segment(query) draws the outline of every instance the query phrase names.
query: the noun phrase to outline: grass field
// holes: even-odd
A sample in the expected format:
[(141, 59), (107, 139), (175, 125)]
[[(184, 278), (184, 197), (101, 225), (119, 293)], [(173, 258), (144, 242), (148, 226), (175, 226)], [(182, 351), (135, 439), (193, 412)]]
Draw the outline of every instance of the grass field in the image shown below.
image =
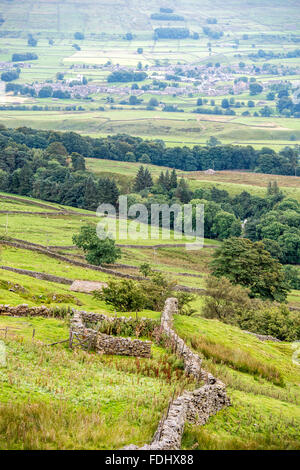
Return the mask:
[[(6, 345), (7, 367), (0, 368), (0, 448), (7, 449), (116, 449), (130, 443), (139, 445), (150, 441), (172, 394), (195, 385), (182, 374), (182, 364), (167, 351), (154, 345), (152, 359), (140, 359), (90, 354), (82, 351), (71, 352), (64, 345), (44, 346), (68, 337), (68, 317), (64, 320), (49, 318), (15, 318), (0, 316), (0, 338)], [(175, 329), (204, 359), (204, 367), (226, 383), (233, 406), (220, 412), (204, 427), (186, 425), (182, 448), (208, 449), (297, 449), (300, 420), (299, 368), (291, 361), (292, 351), (290, 343), (264, 343), (234, 327), (199, 317), (176, 316)], [(87, 294), (70, 291), (69, 286), (46, 281), (7, 271), (0, 270), (0, 303), (15, 305), (25, 304), (81, 309), (112, 315), (121, 314), (111, 307)], [(213, 250), (208, 248), (192, 253), (180, 248), (163, 248), (149, 249), (123, 248), (121, 262), (137, 266), (147, 261), (155, 268), (167, 273), (182, 284), (202, 287)], [(2, 246), (0, 264), (8, 266), (62, 276), (72, 279), (107, 281), (111, 276), (54, 259), (28, 250)], [(15, 215), (16, 225), (22, 225), (23, 231), (18, 233), (19, 237), (44, 242), (49, 229), (41, 216)], [(80, 214), (48, 219), (60, 224), (56, 228), (58, 232), (66, 226), (72, 231), (74, 220), (84, 218)], [(160, 312), (142, 311), (138, 315), (159, 320)], [(192, 304), (199, 315), (203, 304), (203, 298), (197, 296)], [(21, 198), (22, 205), (31, 207), (35, 200)], [(201, 277), (179, 276), (182, 272), (196, 274)], [(26, 224), (27, 220), (40, 220), (40, 225)], [(299, 300), (299, 293), (294, 291), (290, 300)], [(72, 250), (70, 256), (76, 257), (78, 253)], [(9, 208), (14, 205), (8, 198)], [(16, 200), (15, 209), (21, 203)], [(121, 313), (127, 317), (133, 313)], [(7, 328), (6, 339), (3, 332)]]
[[(124, 133), (148, 139), (161, 139), (169, 147), (204, 145), (212, 135), (223, 144), (251, 145), (255, 148), (269, 147), (277, 151), (286, 146), (298, 146), (300, 141), (300, 120), (278, 110), (278, 97), (267, 97), (274, 84), (289, 82), (290, 94), (300, 83), (300, 57), (265, 58), (259, 51), (288, 54), (299, 48), (299, 0), (213, 0), (168, 0), (167, 6), (160, 1), (128, 0), (0, 0), (0, 75), (11, 68), (12, 54), (34, 52), (39, 58), (21, 64), (19, 77), (11, 83), (35, 87), (60, 84), (58, 73), (63, 74), (64, 85), (85, 80), (90, 90), (80, 88), (70, 99), (44, 98), (5, 91), (6, 82), (0, 79), (0, 124), (10, 128), (27, 127), (50, 130), (69, 131), (99, 137)], [(85, 225), (112, 222), (89, 211), (0, 192), (0, 303), (9, 305), (48, 306), (64, 314), (63, 318), (15, 317), (0, 315), (0, 347), (5, 347), (6, 363), (0, 363), (0, 450), (119, 449), (126, 445), (150, 443), (171, 398), (196, 387), (196, 383), (184, 374), (183, 363), (168, 349), (152, 344), (151, 359), (107, 355), (68, 348), (67, 343), (52, 344), (69, 338), (69, 319), (73, 308), (115, 316), (135, 316), (159, 320), (161, 311), (121, 312), (90, 294), (71, 291), (69, 284), (48, 281), (3, 269), (9, 267), (76, 280), (107, 282), (117, 276), (74, 264), (74, 260), (85, 264), (83, 252), (73, 247), (72, 237)], [(203, 360), (203, 367), (226, 384), (231, 406), (219, 412), (204, 426), (185, 424), (182, 449), (213, 450), (300, 450), (300, 368), (293, 360), (293, 343), (263, 341), (236, 327), (202, 317), (205, 296), (196, 294), (191, 304), (194, 316), (175, 315), (173, 328)], [(114, 269), (117, 273), (138, 275), (141, 263), (148, 263), (177, 284), (204, 289), (215, 247), (221, 242), (206, 239), (203, 250), (190, 251), (179, 245), (191, 240), (170, 236), (162, 229), (157, 239), (144, 239), (143, 228), (133, 221), (117, 222), (116, 242), (121, 245), (122, 255)], [(253, 195), (265, 196), (269, 182), (276, 181), (283, 193), (300, 201), (300, 186), (297, 177), (258, 174), (241, 171), (222, 171), (214, 173), (177, 171), (178, 176), (186, 178), (191, 189), (213, 187), (227, 190), (231, 196), (247, 191)], [(87, 158), (86, 168), (97, 176), (114, 177), (123, 195), (129, 193), (140, 164)], [(63, 261), (29, 249), (12, 247), (1, 242), (4, 237), (44, 245), (67, 257)], [(120, 68), (146, 71), (147, 77), (143, 82), (107, 83), (108, 75)], [(154, 39), (154, 30), (161, 27), (185, 27), (199, 39)], [(183, 17), (184, 21), (158, 21), (151, 18), (164, 5)], [(288, 305), (300, 307), (300, 290), (288, 295)], [(146, 165), (155, 180), (166, 167)], [(262, 84), (263, 90), (252, 96), (249, 86), (252, 80)], [(218, 40), (204, 32), (204, 27), (224, 33)], [(29, 32), (38, 42), (35, 48), (27, 45)], [(142, 100), (131, 106), (128, 100), (133, 94)], [(230, 101), (230, 114), (225, 114), (223, 99)], [(200, 106), (215, 114), (194, 112)], [(266, 105), (271, 113), (269, 117), (261, 116)], [(84, 39), (74, 39), (75, 32), (84, 33)], [(148, 107), (152, 98), (158, 99), (157, 105)], [(128, 235), (128, 228), (138, 236), (134, 239)], [(131, 41), (123, 36), (132, 32)], [(224, 111), (218, 115), (215, 106)]]
[[(14, 83), (31, 85), (35, 82), (44, 83), (48, 81), (55, 83), (57, 72), (63, 73), (65, 80), (76, 80), (84, 74), (90, 84), (101, 87), (101, 91), (88, 93), (88, 99), (76, 95), (71, 99), (34, 98), (5, 93), (5, 83), (0, 81), (0, 103), (14, 109), (0, 109), (0, 123), (12, 127), (26, 126), (36, 128), (77, 131), (87, 135), (105, 136), (109, 134), (126, 133), (147, 138), (158, 138), (164, 140), (169, 146), (203, 144), (213, 135), (224, 143), (250, 144), (258, 148), (267, 145), (277, 150), (287, 145), (295, 145), (300, 139), (299, 119), (279, 117), (275, 100), (268, 101), (267, 94), (271, 82), (276, 83), (281, 76), (275, 76), (263, 65), (285, 66), (284, 77), (296, 86), (300, 78), (300, 58), (262, 59), (249, 60), (249, 54), (261, 49), (277, 53), (293, 51), (298, 46), (294, 39), (300, 31), (296, 26), (298, 15), (296, 0), (283, 3), (279, 0), (273, 5), (264, 5), (262, 14), (261, 2), (255, 0), (251, 5), (251, 13), (246, 0), (242, 1), (249, 12), (246, 18), (239, 14), (240, 2), (231, 0), (224, 5), (221, 1), (204, 0), (199, 11), (197, 0), (170, 1), (176, 12), (184, 16), (185, 22), (174, 22), (152, 21), (149, 16), (161, 7), (155, 0), (150, 3), (131, 0), (125, 4), (123, 0), (114, 2), (114, 15), (111, 14), (112, 3), (90, 0), (88, 10), (77, 1), (35, 2), (14, 0), (9, 2), (2, 0), (0, 6), (4, 22), (0, 28), (0, 61), (9, 62), (13, 53), (33, 51), (38, 55), (38, 60), (31, 61), (30, 66), (22, 68), (20, 76)], [(114, 83), (105, 91), (107, 75), (117, 67), (136, 68), (140, 62), (149, 75), (144, 84), (151, 85), (153, 79), (164, 80), (169, 67), (173, 75), (177, 66), (199, 67), (219, 63), (224, 67), (224, 74), (212, 81), (212, 89), (197, 90), (197, 79), (179, 82), (182, 92), (158, 92), (153, 89), (141, 91), (141, 105), (131, 106), (120, 103), (129, 98), (132, 83)], [(220, 106), (223, 98), (232, 98), (227, 85), (233, 85), (234, 79), (242, 77), (253, 78), (264, 85), (264, 91), (252, 97), (247, 89), (238, 90), (235, 99), (239, 106), (233, 106), (236, 116), (199, 114), (192, 113), (199, 97), (207, 100), (207, 106)], [(155, 28), (168, 25), (186, 27), (199, 34), (198, 40), (189, 39), (179, 40), (153, 40), (153, 32)], [(216, 41), (203, 33), (203, 27), (207, 26), (207, 18), (217, 18), (216, 28), (225, 35)], [(28, 48), (26, 36), (28, 31), (38, 39), (36, 48)], [(258, 115), (265, 105), (271, 106), (273, 115), (268, 118)], [(160, 105), (154, 110), (147, 110), (147, 103), (153, 97), (158, 99)], [(163, 104), (172, 105), (185, 112), (162, 112)], [(75, 40), (74, 32), (82, 32), (86, 37), (82, 40)], [(133, 32), (133, 41), (124, 40), (124, 33)], [(256, 75), (250, 70), (253, 65), (261, 68), (260, 74)], [(33, 106), (44, 106), (43, 111), (32, 110)], [(79, 42), (81, 49), (76, 51), (72, 45)], [(248, 100), (253, 100), (254, 108), (248, 108)], [(231, 76), (227, 67), (237, 68)], [(209, 79), (209, 73), (204, 70), (205, 82)], [(245, 111), (251, 112), (251, 116), (242, 116)], [(168, 86), (174, 86), (173, 80), (168, 80)], [(27, 110), (19, 110), (19, 106), (26, 106)], [(238, 68), (241, 62), (245, 64), (245, 68)], [(49, 45), (49, 39), (53, 39), (55, 44)], [(107, 99), (114, 99), (114, 107)], [(141, 55), (137, 51), (138, 47), (143, 49)]]
[[(284, 193), (289, 196), (300, 201), (300, 190), (298, 177), (289, 176), (258, 174), (249, 172), (237, 171), (218, 171), (213, 175), (208, 175), (204, 172), (186, 172), (178, 170), (177, 173), (179, 177), (183, 177), (189, 179), (189, 184), (192, 190), (202, 187), (210, 187), (215, 186), (219, 189), (225, 189), (229, 194), (233, 196), (244, 191), (263, 197), (266, 193), (269, 182), (276, 181)], [(114, 177), (124, 192), (130, 192), (133, 180), (137, 173), (140, 163), (122, 162), (87, 158), (86, 163), (87, 169), (99, 176), (108, 175)], [(148, 168), (154, 178), (158, 178), (161, 171), (166, 171), (166, 167), (145, 164), (144, 166)]]

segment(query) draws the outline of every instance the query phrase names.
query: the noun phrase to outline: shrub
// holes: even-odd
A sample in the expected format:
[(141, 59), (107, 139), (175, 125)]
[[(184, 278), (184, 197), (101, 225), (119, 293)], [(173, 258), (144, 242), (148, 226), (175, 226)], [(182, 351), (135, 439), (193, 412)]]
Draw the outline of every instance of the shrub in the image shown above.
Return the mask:
[(108, 304), (112, 305), (121, 311), (138, 311), (142, 310), (145, 306), (147, 301), (146, 295), (141, 287), (138, 283), (131, 280), (123, 279), (125, 280), (112, 280), (108, 282), (108, 286), (103, 288), (101, 292), (95, 292), (94, 296), (99, 299), (103, 300)]
[(292, 341), (300, 339), (300, 318), (296, 313), (290, 312), (286, 305), (281, 305), (276, 303), (266, 302), (256, 299), (249, 299), (249, 290), (237, 285), (233, 285), (228, 279), (224, 278), (218, 279), (210, 276), (207, 281), (207, 296), (204, 302), (203, 314), (205, 318), (217, 319), (225, 323), (231, 324), (254, 333), (273, 336), (281, 340), (288, 341)]
[(209, 276), (206, 282), (206, 289), (207, 295), (204, 301), (203, 314), (205, 318), (216, 319), (229, 323), (235, 323), (235, 317), (240, 314), (251, 309), (252, 304), (249, 295), (249, 290), (239, 285), (233, 285), (228, 279), (223, 277), (219, 279), (213, 276)]

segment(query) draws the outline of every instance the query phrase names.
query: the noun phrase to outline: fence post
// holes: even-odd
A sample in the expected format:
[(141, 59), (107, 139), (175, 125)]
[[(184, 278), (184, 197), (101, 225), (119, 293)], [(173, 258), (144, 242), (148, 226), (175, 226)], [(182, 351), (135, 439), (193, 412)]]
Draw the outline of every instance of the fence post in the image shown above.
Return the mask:
[(74, 331), (70, 330), (69, 341), (69, 348), (72, 349), (73, 341), (73, 332)]

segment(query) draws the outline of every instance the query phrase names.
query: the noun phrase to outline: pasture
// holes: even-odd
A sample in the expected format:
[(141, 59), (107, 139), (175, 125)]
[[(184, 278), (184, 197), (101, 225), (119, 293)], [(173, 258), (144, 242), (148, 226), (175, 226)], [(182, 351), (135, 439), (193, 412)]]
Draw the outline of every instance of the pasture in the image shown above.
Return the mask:
[[(11, 2), (0, 1), (4, 21), (0, 31), (0, 61), (9, 62), (13, 53), (33, 51), (39, 58), (21, 68), (20, 77), (13, 83), (21, 85), (57, 83), (57, 73), (63, 74), (66, 83), (84, 76), (90, 86), (99, 87), (100, 91), (93, 90), (86, 95), (75, 95), (70, 99), (42, 98), (5, 93), (5, 82), (0, 83), (0, 103), (7, 108), (0, 110), (0, 123), (10, 127), (26, 126), (36, 128), (77, 131), (86, 135), (103, 136), (110, 134), (126, 133), (146, 138), (160, 138), (169, 146), (203, 144), (213, 135), (223, 143), (250, 144), (258, 148), (268, 146), (277, 150), (287, 145), (295, 145), (300, 139), (299, 119), (279, 116), (275, 100), (268, 100), (267, 95), (272, 83), (276, 84), (280, 75), (271, 75), (270, 66), (285, 66), (284, 79), (297, 86), (300, 76), (299, 57), (267, 60), (267, 65), (264, 58), (250, 59), (248, 55), (261, 49), (277, 53), (294, 51), (298, 44), (292, 40), (299, 30), (294, 26), (297, 15), (297, 1), (291, 0), (283, 8), (280, 2), (273, 6), (264, 7), (262, 16), (259, 2), (253, 2), (247, 20), (237, 13), (241, 2), (231, 0), (227, 3), (203, 1), (199, 10), (197, 0), (172, 2), (175, 12), (184, 16), (185, 22), (167, 22), (150, 20), (150, 15), (160, 8), (157, 2), (148, 3), (135, 0), (115, 2), (113, 17), (111, 13), (111, 3), (90, 0), (88, 11), (75, 1), (34, 2), (15, 0)], [(199, 97), (206, 101), (205, 107), (212, 111), (214, 106), (221, 107), (223, 99), (233, 98), (230, 88), (238, 78), (254, 79), (264, 87), (263, 91), (252, 97), (247, 86), (234, 93), (235, 104), (230, 107), (236, 115), (223, 115), (194, 113)], [(107, 83), (108, 74), (119, 68), (134, 69), (141, 67), (149, 76), (139, 86), (138, 97), (142, 101), (134, 106), (125, 104), (132, 92), (132, 83)], [(162, 26), (183, 26), (200, 35), (197, 40), (190, 38), (179, 40), (165, 39), (153, 40), (153, 29)], [(165, 81), (167, 74), (174, 76), (181, 67), (201, 69), (200, 78), (189, 77), (179, 81), (167, 80), (170, 91), (153, 87), (154, 80)], [(209, 38), (203, 31), (208, 19), (215, 16), (217, 21), (215, 28), (225, 34), (219, 39)], [(26, 34), (27, 30), (39, 40), (35, 48), (28, 48)], [(160, 103), (154, 110), (147, 109), (149, 101), (154, 98)], [(271, 107), (272, 115), (266, 118), (260, 114), (265, 106)], [(75, 40), (74, 32), (82, 32), (85, 36), (83, 40)], [(222, 74), (211, 76), (217, 65), (222, 67)], [(163, 112), (165, 105), (174, 107), (174, 112)], [(126, 40), (125, 33), (133, 33), (133, 40)], [(260, 69), (259, 74), (253, 73), (253, 66)], [(253, 101), (254, 107), (249, 108), (248, 101)], [(204, 88), (197, 88), (199, 79)], [(142, 91), (143, 85), (152, 86)], [(49, 39), (55, 41), (51, 46)], [(74, 43), (81, 49), (76, 50)]]

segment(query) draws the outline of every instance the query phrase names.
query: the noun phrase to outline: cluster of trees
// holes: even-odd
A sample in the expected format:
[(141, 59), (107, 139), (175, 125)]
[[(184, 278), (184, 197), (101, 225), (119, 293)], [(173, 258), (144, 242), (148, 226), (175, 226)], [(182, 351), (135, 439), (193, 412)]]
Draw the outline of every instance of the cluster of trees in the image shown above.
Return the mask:
[(214, 39), (220, 39), (224, 34), (223, 32), (218, 30), (214, 30), (207, 26), (204, 26), (203, 29), (203, 33), (209, 37), (209, 38)]
[(34, 60), (38, 60), (38, 58), (37, 54), (28, 52), (26, 53), (14, 53), (12, 56), (12, 62), (25, 61)]
[[(215, 319), (233, 325), (237, 326), (244, 330), (259, 334), (272, 336), (284, 341), (292, 341), (300, 339), (300, 322), (298, 312), (290, 312), (288, 308), (285, 304), (279, 304), (270, 300), (262, 300), (258, 298), (252, 298), (250, 287), (245, 287), (230, 281), (226, 276), (218, 277), (210, 276), (207, 280), (206, 285), (207, 295), (204, 300), (204, 305), (202, 313), (206, 318)], [(254, 272), (254, 276), (249, 278), (251, 283), (255, 282), (256, 277)], [(244, 266), (240, 263), (238, 270), (244, 271)], [(259, 279), (260, 284), (262, 279)]]
[[(204, 234), (206, 238), (223, 240), (243, 235), (253, 242), (261, 241), (266, 249), (274, 259), (288, 265), (300, 264), (300, 204), (295, 200), (285, 197), (278, 187), (276, 183), (270, 184), (266, 197), (254, 196), (245, 191), (233, 197), (225, 190), (220, 190), (216, 187), (208, 188), (201, 188), (191, 191), (186, 180), (178, 178), (175, 170), (162, 172), (157, 180), (153, 181), (150, 171), (141, 166), (134, 181), (133, 192), (128, 196), (131, 203), (142, 203), (147, 206), (152, 203), (167, 204), (179, 203), (184, 204), (189, 203), (194, 205), (199, 204), (204, 204)], [(291, 285), (295, 286), (300, 282), (294, 272), (290, 270), (289, 274)], [(195, 212), (192, 221), (192, 227), (196, 228)], [(244, 221), (244, 233), (241, 225)], [(172, 229), (174, 221), (171, 221)]]
[(282, 266), (278, 261), (274, 259), (271, 255), (265, 248), (263, 242), (253, 242), (246, 238), (241, 238), (233, 237), (224, 241), (220, 248), (214, 252), (212, 264), (212, 275), (219, 278), (224, 276), (234, 284), (249, 288), (249, 296), (256, 297), (267, 300), (282, 302), (286, 300), (289, 289)]
[(208, 295), (205, 297), (203, 313), (206, 318), (214, 318), (238, 326), (242, 329), (261, 334), (274, 336), (279, 339), (287, 341), (300, 340), (300, 319), (297, 312), (290, 312), (285, 303), (289, 292), (293, 287), (292, 282), (300, 282), (300, 276), (298, 270), (291, 266), (284, 267), (270, 253), (263, 242), (254, 242), (245, 238), (230, 238), (224, 242), (220, 248), (215, 251), (212, 263), (212, 275), (208, 277), (206, 285)]
[(154, 31), (154, 38), (155, 40), (160, 39), (184, 39), (189, 37), (190, 33), (189, 29), (185, 28), (173, 28), (169, 27), (171, 28), (156, 28)]
[(58, 89), (60, 90), (53, 90), (51, 86), (44, 86), (39, 90), (38, 97), (41, 98), (46, 98), (51, 97), (59, 99), (70, 99), (71, 97), (70, 93), (67, 90), (65, 91)]
[(114, 240), (108, 237), (104, 239), (100, 239), (97, 235), (94, 225), (86, 225), (82, 226), (79, 233), (74, 235), (72, 239), (74, 244), (84, 252), (86, 257), (86, 261), (90, 264), (96, 265), (98, 266), (104, 264), (112, 264), (121, 257), (121, 249), (116, 246)]
[(272, 198), (275, 200), (279, 201), (271, 207), (270, 210), (252, 215), (247, 222), (245, 229), (245, 235), (253, 241), (262, 240), (266, 248), (272, 255), (276, 259), (285, 264), (300, 264), (300, 204), (295, 200), (291, 198), (285, 198), (280, 192)]
[(108, 75), (107, 80), (107, 82), (111, 83), (114, 82), (136, 82), (143, 81), (147, 78), (147, 74), (146, 73), (142, 71), (136, 72), (134, 71), (120, 70), (119, 71), (115, 71)]
[(220, 107), (216, 106), (213, 108), (197, 108), (192, 111), (193, 113), (200, 114), (206, 114), (225, 115), (234, 115), (236, 114), (234, 110), (229, 107), (224, 111), (220, 108)]
[(153, 20), (166, 21), (184, 21), (184, 17), (183, 16), (172, 13), (165, 13), (159, 12), (161, 13), (155, 13), (151, 14), (150, 18)]
[(1, 156), (0, 169), (0, 190), (37, 198), (76, 207), (80, 207), (90, 210), (95, 210), (101, 202), (110, 203), (116, 206), (119, 194), (117, 186), (113, 179), (105, 178), (96, 178), (86, 171), (84, 157), (76, 152), (68, 153), (63, 143), (53, 141), (44, 149), (31, 149), (23, 144), (10, 141), (6, 144), (4, 139), (0, 139)]
[(10, 70), (2, 73), (1, 76), (1, 80), (7, 82), (9, 82), (18, 79), (21, 71), (20, 69), (13, 69), (15, 70)]
[(35, 47), (37, 46), (38, 42), (36, 38), (34, 38), (32, 34), (28, 34), (28, 40), (27, 42), (28, 46)]
[(264, 51), (263, 49), (259, 49), (256, 53), (252, 53), (247, 56), (251, 59), (266, 59), (266, 60), (282, 58), (296, 58), (300, 57), (300, 49), (291, 50), (287, 52), (278, 53), (271, 51)]
[(250, 146), (228, 145), (212, 145), (188, 147), (187, 146), (167, 148), (162, 140), (145, 140), (124, 134), (102, 138), (94, 138), (87, 136), (82, 136), (73, 132), (58, 132), (43, 130), (36, 130), (27, 128), (11, 129), (1, 128), (0, 133), (0, 141), (8, 142), (9, 138), (18, 143), (26, 144), (29, 148), (45, 148), (53, 141), (61, 142), (66, 148), (68, 153), (76, 152), (85, 157), (100, 158), (121, 161), (128, 161), (130, 155), (130, 161), (139, 161), (143, 157), (145, 163), (150, 163), (161, 166), (166, 166), (188, 171), (202, 171), (213, 167), (216, 171), (227, 170), (249, 170), (262, 173), (290, 175), (300, 175), (299, 157), (297, 149), (285, 148), (278, 153), (267, 147), (257, 150)]

